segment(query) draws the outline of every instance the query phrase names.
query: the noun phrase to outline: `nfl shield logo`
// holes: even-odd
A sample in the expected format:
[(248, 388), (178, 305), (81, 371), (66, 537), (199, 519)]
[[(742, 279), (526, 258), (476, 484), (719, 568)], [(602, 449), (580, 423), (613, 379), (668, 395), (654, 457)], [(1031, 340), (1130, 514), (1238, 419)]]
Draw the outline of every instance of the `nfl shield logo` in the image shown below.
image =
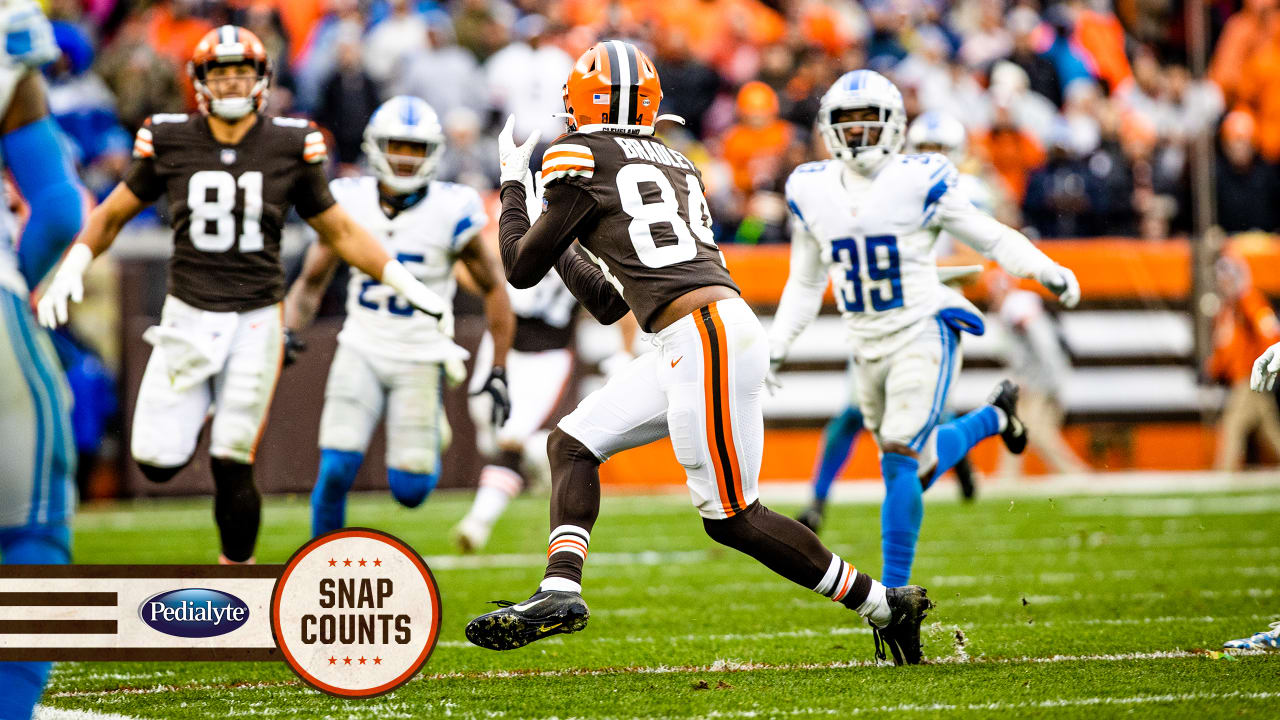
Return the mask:
[(221, 150), (220, 158), (223, 165), (233, 165), (236, 161), (237, 155), (235, 149), (225, 148)]
[(609, 104), (610, 101), (608, 93), (593, 93), (593, 104)]

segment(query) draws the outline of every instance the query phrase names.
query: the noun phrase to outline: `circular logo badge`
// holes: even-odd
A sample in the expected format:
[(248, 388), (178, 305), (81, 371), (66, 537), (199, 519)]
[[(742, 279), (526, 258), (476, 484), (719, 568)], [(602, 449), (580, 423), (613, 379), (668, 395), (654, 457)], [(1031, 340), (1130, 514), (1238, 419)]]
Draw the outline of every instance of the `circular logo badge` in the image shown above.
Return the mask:
[(365, 528), (349, 528), (325, 534), (310, 541), (292, 556), (274, 588), (271, 609), (272, 632), (287, 664), (308, 684), (331, 695), (349, 698), (371, 697), (389, 692), (409, 681), (425, 664), (437, 641), (441, 611), (440, 596), (435, 580), (419, 555), (403, 541), (383, 532)]

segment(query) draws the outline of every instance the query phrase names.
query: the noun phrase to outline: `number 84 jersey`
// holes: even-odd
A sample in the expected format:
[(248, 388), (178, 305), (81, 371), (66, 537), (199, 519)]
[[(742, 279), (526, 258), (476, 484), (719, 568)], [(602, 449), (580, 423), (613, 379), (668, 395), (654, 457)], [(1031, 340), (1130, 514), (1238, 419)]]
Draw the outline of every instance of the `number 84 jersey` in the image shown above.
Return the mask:
[(829, 276), (836, 301), (858, 353), (865, 358), (880, 358), (907, 343), (924, 326), (921, 321), (954, 304), (978, 315), (973, 306), (938, 280), (934, 245), (950, 207), (960, 204), (973, 208), (955, 187), (958, 174), (953, 164), (940, 154), (895, 156), (874, 178), (865, 178), (835, 160), (806, 163), (796, 168), (786, 183), (786, 196), (793, 223), (791, 277), (812, 284), (824, 284), (823, 271)]

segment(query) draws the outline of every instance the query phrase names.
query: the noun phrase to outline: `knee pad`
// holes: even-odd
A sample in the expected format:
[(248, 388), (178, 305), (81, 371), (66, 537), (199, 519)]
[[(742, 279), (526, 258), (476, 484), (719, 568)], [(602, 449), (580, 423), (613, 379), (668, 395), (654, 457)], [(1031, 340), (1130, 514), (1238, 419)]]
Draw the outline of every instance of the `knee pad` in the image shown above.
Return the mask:
[(437, 485), (439, 478), (438, 472), (429, 474), (415, 473), (389, 468), (388, 473), (388, 480), (392, 495), (401, 504), (407, 507), (412, 508), (419, 506)]
[(170, 467), (164, 467), (150, 464), (136, 459), (137, 466), (146, 478), (153, 483), (162, 484), (169, 481), (185, 468), (188, 463)]
[(337, 500), (346, 494), (352, 486), (363, 460), (363, 453), (321, 448), (321, 458), (313, 498), (328, 500)]

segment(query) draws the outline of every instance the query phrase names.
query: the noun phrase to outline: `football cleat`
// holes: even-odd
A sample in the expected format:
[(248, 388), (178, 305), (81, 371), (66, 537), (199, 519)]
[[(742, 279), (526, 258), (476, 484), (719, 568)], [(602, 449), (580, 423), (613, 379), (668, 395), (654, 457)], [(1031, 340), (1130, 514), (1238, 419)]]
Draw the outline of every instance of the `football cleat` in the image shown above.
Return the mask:
[(1224, 643), (1224, 648), (1235, 649), (1257, 650), (1280, 649), (1280, 621), (1269, 624), (1269, 630), (1256, 633), (1248, 638), (1231, 640)]
[(975, 471), (968, 457), (967, 455), (954, 465), (952, 469), (955, 475), (961, 491), (962, 499), (968, 503), (974, 500), (976, 493)]
[(885, 645), (889, 649), (895, 665), (909, 665), (920, 664), (923, 659), (920, 635), (921, 624), (934, 604), (927, 598), (927, 590), (918, 586), (910, 585), (886, 589), (886, 599), (891, 611), (889, 623), (882, 628), (872, 623), (873, 636), (876, 644), (875, 656), (877, 660), (886, 660)]
[(988, 403), (1000, 409), (1006, 414), (1007, 422), (1005, 429), (1000, 432), (1001, 437), (1009, 451), (1014, 454), (1020, 454), (1025, 450), (1027, 443), (1027, 432), (1025, 426), (1015, 413), (1019, 394), (1019, 386), (1008, 380), (1002, 380), (992, 392), (988, 399)]
[(823, 522), (824, 516), (824, 511), (822, 505), (815, 503), (796, 516), (796, 520), (817, 534)]
[(478, 552), (484, 548), (491, 532), (491, 528), (483, 524), (472, 520), (468, 517), (464, 517), (452, 530), (452, 538), (455, 544), (464, 555)]
[(511, 650), (552, 635), (572, 633), (584, 629), (589, 618), (589, 608), (579, 593), (564, 591), (541, 591), (519, 604), (503, 601), (494, 601), (500, 609), (475, 618), (465, 628), (466, 637), (475, 645), (492, 650)]

